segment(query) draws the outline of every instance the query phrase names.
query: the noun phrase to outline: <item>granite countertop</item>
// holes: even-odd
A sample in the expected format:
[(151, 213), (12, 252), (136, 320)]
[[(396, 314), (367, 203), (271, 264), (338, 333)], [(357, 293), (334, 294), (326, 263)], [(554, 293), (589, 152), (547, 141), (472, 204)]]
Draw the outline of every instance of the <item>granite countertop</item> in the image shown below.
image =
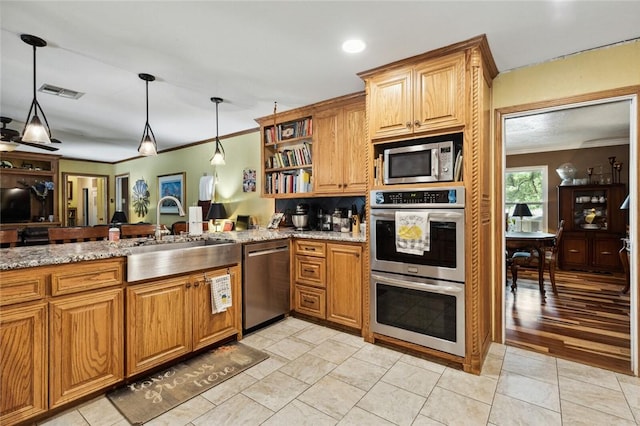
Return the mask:
[(196, 241), (205, 239), (226, 240), (239, 243), (246, 243), (291, 238), (301, 238), (361, 243), (366, 241), (366, 234), (361, 234), (354, 236), (350, 233), (310, 231), (285, 230), (258, 230), (238, 231), (204, 234), (200, 236), (165, 236), (162, 241), (144, 238), (123, 239), (117, 242), (101, 241), (29, 246), (0, 249), (0, 270), (10, 270), (41, 266), (63, 264), (127, 256), (133, 253), (131, 248), (142, 245), (167, 244), (174, 242)]

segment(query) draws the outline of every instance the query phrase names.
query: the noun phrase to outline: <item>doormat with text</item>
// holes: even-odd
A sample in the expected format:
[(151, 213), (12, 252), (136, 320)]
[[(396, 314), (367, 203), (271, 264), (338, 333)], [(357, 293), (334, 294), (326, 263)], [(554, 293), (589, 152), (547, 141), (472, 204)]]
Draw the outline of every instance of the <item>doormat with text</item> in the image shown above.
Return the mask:
[(156, 417), (222, 382), (268, 358), (268, 354), (239, 343), (235, 342), (214, 349), (135, 382), (109, 392), (106, 396), (127, 419), (131, 423), (135, 425), (142, 424)]

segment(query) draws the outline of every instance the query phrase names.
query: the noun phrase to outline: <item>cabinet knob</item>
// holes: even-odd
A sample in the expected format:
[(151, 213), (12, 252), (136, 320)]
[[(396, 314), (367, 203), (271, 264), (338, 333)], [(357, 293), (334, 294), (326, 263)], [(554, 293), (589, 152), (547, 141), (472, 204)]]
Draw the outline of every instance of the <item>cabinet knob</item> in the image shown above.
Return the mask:
[(412, 126), (411, 122), (406, 122), (406, 128), (410, 129)]
[(194, 287), (197, 287), (195, 288), (199, 287), (200, 283), (199, 282), (195, 282), (197, 283), (194, 283)]
[(421, 126), (421, 122), (419, 120), (415, 120), (414, 123), (415, 127), (419, 127)]
[(189, 284), (188, 282), (186, 285), (186, 288), (190, 288), (191, 286), (190, 282)]

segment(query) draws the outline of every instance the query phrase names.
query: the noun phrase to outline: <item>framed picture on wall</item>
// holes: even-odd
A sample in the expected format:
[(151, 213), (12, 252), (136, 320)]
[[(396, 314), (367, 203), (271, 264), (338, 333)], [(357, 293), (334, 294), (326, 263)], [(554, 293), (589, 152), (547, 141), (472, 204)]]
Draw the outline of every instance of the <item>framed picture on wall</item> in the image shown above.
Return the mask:
[[(167, 196), (172, 196), (178, 199), (184, 207), (186, 204), (185, 196), (186, 192), (186, 173), (184, 172), (158, 176), (158, 199)], [(160, 206), (160, 214), (178, 214), (179, 210), (176, 204), (173, 200), (164, 200)]]

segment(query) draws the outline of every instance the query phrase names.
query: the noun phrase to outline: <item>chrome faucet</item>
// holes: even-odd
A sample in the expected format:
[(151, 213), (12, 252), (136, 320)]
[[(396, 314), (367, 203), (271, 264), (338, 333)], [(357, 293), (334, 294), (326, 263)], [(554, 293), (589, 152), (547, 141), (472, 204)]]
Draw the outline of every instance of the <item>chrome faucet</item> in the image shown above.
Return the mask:
[(162, 237), (160, 221), (160, 209), (161, 203), (165, 200), (173, 200), (176, 204), (179, 210), (179, 216), (185, 216), (185, 212), (180, 202), (176, 197), (172, 196), (163, 196), (158, 200), (157, 209), (157, 217), (156, 224), (155, 237), (158, 242)]

